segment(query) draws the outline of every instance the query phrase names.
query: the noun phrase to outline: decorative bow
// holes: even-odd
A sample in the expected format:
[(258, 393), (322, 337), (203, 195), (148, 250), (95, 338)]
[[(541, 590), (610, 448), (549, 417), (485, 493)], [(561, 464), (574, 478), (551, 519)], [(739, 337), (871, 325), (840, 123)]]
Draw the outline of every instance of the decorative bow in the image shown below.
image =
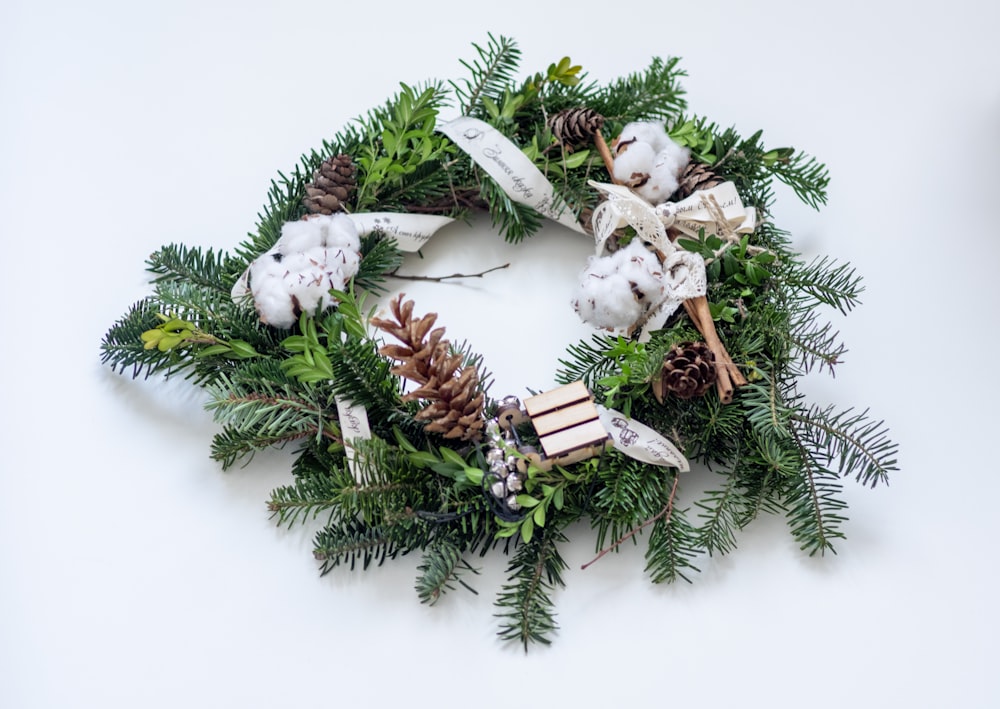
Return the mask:
[(625, 186), (589, 181), (589, 184), (608, 198), (595, 209), (592, 219), (598, 254), (603, 251), (605, 243), (615, 230), (627, 225), (634, 227), (640, 237), (668, 254), (671, 250), (666, 228), (671, 227), (695, 238), (703, 228), (706, 234), (715, 234), (727, 240), (734, 240), (737, 235), (751, 233), (755, 226), (756, 214), (754, 208), (744, 208), (733, 182), (726, 182), (712, 188), (698, 191), (678, 202), (667, 202), (654, 206)]

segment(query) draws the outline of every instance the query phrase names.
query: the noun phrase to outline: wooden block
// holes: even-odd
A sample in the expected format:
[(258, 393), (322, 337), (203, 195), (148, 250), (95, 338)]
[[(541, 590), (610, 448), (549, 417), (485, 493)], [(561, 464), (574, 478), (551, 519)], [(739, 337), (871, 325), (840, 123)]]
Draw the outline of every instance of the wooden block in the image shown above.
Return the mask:
[(526, 399), (524, 403), (525, 408), (531, 418), (553, 410), (591, 399), (590, 393), (581, 380)]
[(592, 401), (586, 400), (551, 412), (534, 416), (531, 421), (538, 435), (543, 436), (577, 425), (593, 420), (598, 418), (598, 412)]
[(608, 434), (599, 420), (595, 419), (580, 425), (558, 431), (552, 434), (540, 438), (543, 449), (548, 457), (555, 458), (570, 452), (574, 450), (597, 444), (603, 444), (608, 438)]

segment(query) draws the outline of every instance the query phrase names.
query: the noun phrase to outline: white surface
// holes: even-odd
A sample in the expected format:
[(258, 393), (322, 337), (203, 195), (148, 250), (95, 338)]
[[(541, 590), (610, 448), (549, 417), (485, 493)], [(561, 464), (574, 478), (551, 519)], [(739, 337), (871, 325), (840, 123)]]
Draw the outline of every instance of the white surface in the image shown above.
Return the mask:
[[(993, 400), (998, 258), (996, 204), (1000, 150), (1000, 59), (997, 4), (734, 2), (640, 5), (506, 1), (493, 8), (445, 3), (7, 2), (0, 7), (0, 212), (6, 422), (0, 430), (0, 707), (25, 707), (502, 706), (555, 700), (552, 706), (571, 706), (984, 707), (997, 705), (996, 510), (1000, 480), (992, 451), (998, 417)], [(553, 647), (524, 654), (495, 640), (491, 601), (503, 578), (501, 558), (484, 561), (478, 597), (457, 590), (432, 609), (419, 604), (412, 589), (415, 557), (364, 573), (317, 575), (308, 532), (274, 529), (263, 506), (268, 492), (289, 479), (286, 454), (261, 455), (247, 468), (223, 474), (207, 456), (214, 426), (184, 382), (166, 385), (120, 378), (98, 365), (98, 345), (108, 326), (146, 291), (142, 259), (171, 240), (230, 249), (252, 228), (270, 179), (354, 116), (383, 101), (401, 81), (456, 77), (488, 29), (519, 39), (526, 73), (568, 54), (601, 82), (645, 66), (652, 55), (681, 55), (691, 109), (747, 133), (763, 127), (768, 144), (799, 146), (828, 163), (833, 176), (829, 206), (817, 215), (782, 192), (776, 215), (806, 253), (832, 253), (852, 262), (867, 279), (863, 307), (839, 324), (851, 351), (835, 378), (809, 381), (814, 400), (867, 406), (890, 422), (903, 467), (887, 489), (848, 488), (851, 521), (837, 557), (804, 559), (777, 518), (750, 527), (733, 556), (707, 561), (693, 586), (653, 587), (643, 574), (640, 546), (581, 571), (594, 542), (582, 528), (568, 550), (567, 589), (558, 593), (560, 633)], [(514, 255), (482, 228), (446, 236), (473, 247), (456, 255), (466, 269), (516, 259), (510, 271), (462, 286), (409, 287), (419, 304), (487, 355), (501, 390), (546, 385), (564, 344), (579, 334), (564, 294), (586, 248), (573, 235), (553, 227)], [(412, 267), (450, 273), (444, 258)], [(537, 288), (548, 311), (520, 297)]]

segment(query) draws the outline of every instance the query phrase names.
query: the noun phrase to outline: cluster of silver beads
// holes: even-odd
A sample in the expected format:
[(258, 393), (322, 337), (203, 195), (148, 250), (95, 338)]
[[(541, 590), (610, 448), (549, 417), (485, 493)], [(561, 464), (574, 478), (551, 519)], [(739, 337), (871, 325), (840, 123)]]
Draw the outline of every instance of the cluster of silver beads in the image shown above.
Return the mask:
[(516, 499), (517, 494), (523, 489), (523, 478), (517, 469), (517, 457), (514, 453), (515, 448), (513, 438), (509, 430), (505, 435), (501, 435), (499, 428), (495, 421), (490, 423), (487, 429), (491, 444), (486, 456), (488, 467), (487, 480), (489, 493), (513, 513), (521, 509)]

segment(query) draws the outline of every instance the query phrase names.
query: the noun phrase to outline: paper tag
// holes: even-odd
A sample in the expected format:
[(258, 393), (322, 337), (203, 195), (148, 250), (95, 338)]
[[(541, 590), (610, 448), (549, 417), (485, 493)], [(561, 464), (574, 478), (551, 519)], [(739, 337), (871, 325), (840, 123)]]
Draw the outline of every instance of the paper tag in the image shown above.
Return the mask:
[(676, 468), (683, 473), (690, 470), (689, 462), (671, 442), (654, 430), (615, 410), (598, 405), (597, 407), (600, 419), (611, 437), (615, 448), (636, 460), (655, 465)]
[(745, 208), (733, 182), (725, 182), (711, 188), (697, 191), (680, 202), (661, 205), (657, 209), (666, 207), (668, 212), (673, 214), (675, 221), (670, 225), (691, 236), (697, 237), (700, 229), (705, 229), (706, 233), (715, 233), (723, 237), (730, 235), (723, 232), (728, 230), (730, 234), (742, 234), (750, 233), (755, 229), (756, 213), (753, 208)]
[(335, 398), (344, 446), (348, 464), (355, 479), (361, 482), (358, 470), (355, 449), (351, 442), (359, 438), (367, 440), (371, 438), (371, 432), (366, 409), (360, 405), (356, 405), (344, 398), (337, 396)]
[(362, 236), (378, 230), (395, 239), (400, 250), (406, 252), (415, 252), (422, 248), (431, 237), (441, 228), (455, 221), (453, 218), (443, 216), (385, 212), (374, 212), (370, 213), (353, 213), (348, 215)]
[(496, 129), (480, 120), (465, 116), (438, 126), (437, 129), (446, 135), (492, 177), (512, 200), (533, 208), (544, 216), (580, 233), (586, 233), (572, 212), (562, 203), (557, 203), (554, 187), (537, 167), (519, 148)]

